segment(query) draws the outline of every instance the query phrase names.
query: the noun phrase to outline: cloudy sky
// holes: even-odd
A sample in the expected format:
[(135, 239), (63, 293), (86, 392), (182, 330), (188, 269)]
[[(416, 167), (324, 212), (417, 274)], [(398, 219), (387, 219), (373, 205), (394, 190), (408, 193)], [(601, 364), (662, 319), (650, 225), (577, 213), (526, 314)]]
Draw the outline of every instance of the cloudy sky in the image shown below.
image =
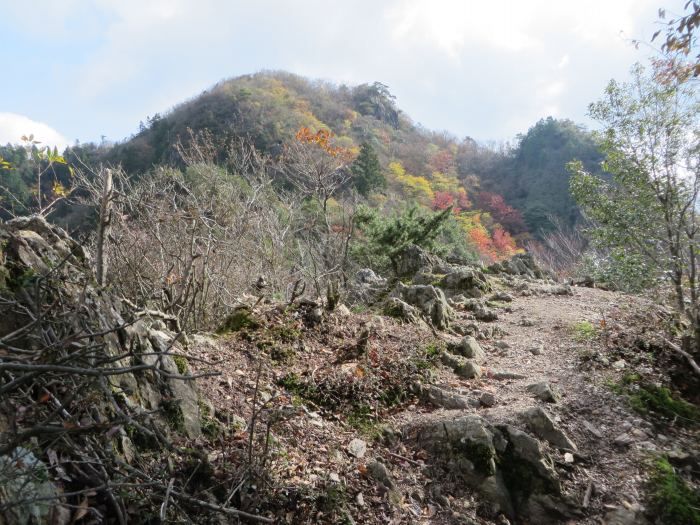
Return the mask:
[(0, 56), (4, 78), (0, 82), (0, 143), (17, 141), (20, 135), (33, 132), (44, 141), (61, 145), (79, 141), (121, 140), (137, 130), (138, 122), (197, 94), (220, 79), (267, 69), (282, 69), (311, 77), (352, 84), (380, 81), (388, 85), (403, 110), (424, 126), (482, 140), (508, 140), (545, 116), (567, 117), (586, 124), (586, 105), (600, 95), (609, 78), (623, 79), (632, 62), (645, 59), (651, 52), (647, 47), (635, 51), (630, 39), (648, 40), (654, 31), (658, 7), (681, 13), (683, 0), (391, 0), (115, 0), (0, 0)]

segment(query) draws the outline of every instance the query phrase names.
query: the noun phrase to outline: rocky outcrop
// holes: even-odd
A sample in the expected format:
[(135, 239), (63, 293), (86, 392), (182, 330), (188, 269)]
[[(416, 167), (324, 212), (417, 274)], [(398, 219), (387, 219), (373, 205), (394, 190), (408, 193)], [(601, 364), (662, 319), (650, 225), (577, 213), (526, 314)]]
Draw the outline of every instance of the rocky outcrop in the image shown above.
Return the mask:
[[(71, 513), (69, 509), (61, 505), (56, 504), (60, 495), (59, 487), (49, 480), (49, 469), (45, 463), (41, 461), (28, 449), (21, 447), (17, 447), (9, 454), (5, 456), (0, 456), (0, 504), (25, 499), (30, 499), (26, 504), (12, 506), (0, 512), (0, 524), (4, 525), (21, 524), (52, 524), (69, 523)], [(33, 497), (37, 501), (30, 501)]]
[(386, 294), (387, 280), (378, 275), (371, 269), (367, 268), (363, 268), (356, 273), (353, 280), (349, 283), (348, 290), (348, 300), (352, 303), (357, 303), (371, 305), (376, 303)]
[(452, 369), (457, 376), (467, 379), (479, 378), (482, 374), (482, 368), (473, 360), (446, 352), (442, 354), (441, 359), (442, 364)]
[(494, 274), (503, 273), (511, 275), (515, 275), (524, 276), (535, 279), (541, 279), (547, 277), (546, 273), (540, 268), (539, 268), (531, 254), (525, 253), (513, 256), (510, 260), (498, 262), (488, 267), (489, 272)]
[(452, 352), (467, 358), (475, 360), (476, 363), (482, 364), (485, 360), (485, 354), (478, 342), (473, 336), (467, 335), (462, 338), (456, 345), (450, 345), (449, 348)]
[(565, 517), (571, 518), (575, 513), (575, 508), (567, 502), (562, 495), (560, 482), (551, 461), (536, 438), (510, 425), (494, 425), (478, 416), (470, 415), (423, 424), (413, 431), (418, 445), (431, 453), (435, 461), (443, 465), (462, 479), (467, 486), (478, 491), (490, 505), (490, 511), (495, 516), (501, 512), (510, 518), (525, 518), (537, 523), (554, 523)]
[[(8, 470), (3, 471), (5, 488), (0, 494), (0, 504), (17, 499), (11, 488), (27, 479), (40, 471), (44, 462), (44, 447), (53, 442), (34, 432), (37, 426), (53, 429), (98, 428), (95, 439), (101, 439), (127, 462), (133, 459), (138, 440), (166, 439), (176, 434), (195, 438), (201, 433), (198, 393), (193, 380), (188, 377), (183, 336), (170, 332), (162, 321), (154, 322), (153, 312), (140, 314), (126, 306), (113, 294), (97, 285), (88, 263), (88, 254), (60, 228), (50, 225), (42, 217), (32, 216), (0, 224), (0, 295), (4, 300), (0, 306), (0, 333), (12, 349), (20, 352), (29, 369), (17, 368), (16, 374), (33, 374), (27, 382), (50, 399), (62, 398), (60, 411), (44, 412), (40, 403), (33, 407), (22, 391), (6, 390), (7, 408), (18, 402), (27, 408), (27, 415), (20, 420), (15, 418), (12, 428), (2, 424), (7, 420), (0, 412), (0, 447), (12, 447), (10, 455), (22, 454), (24, 465), (34, 464), (32, 473), (16, 468), (8, 480)], [(25, 511), (36, 517), (35, 523), (49, 523), (51, 514), (61, 510), (48, 498), (27, 507), (13, 507), (13, 512)], [(52, 491), (49, 475), (44, 483), (31, 489), (40, 495)], [(28, 454), (23, 433), (36, 436)], [(61, 394), (61, 385), (75, 389), (74, 397)], [(84, 459), (76, 449), (77, 460)], [(10, 367), (17, 360), (7, 359)], [(6, 361), (0, 352), (0, 362)]]
[(422, 322), (418, 309), (408, 304), (397, 297), (389, 297), (384, 304), (383, 309), (383, 313), (388, 316), (396, 318), (408, 323), (418, 323)]
[(532, 394), (536, 398), (545, 402), (554, 403), (558, 402), (559, 398), (559, 394), (553, 389), (549, 383), (545, 382), (537, 382), (539, 383), (534, 383), (527, 386), (527, 391)]
[(469, 297), (481, 297), (492, 290), (490, 283), (480, 267), (446, 263), (436, 256), (415, 245), (410, 245), (398, 256), (396, 269), (398, 278), (411, 278), (414, 284), (436, 286), (443, 290), (447, 296), (451, 296), (460, 294)]
[(433, 269), (437, 266), (444, 264), (440, 258), (428, 252), (422, 248), (416, 245), (408, 245), (397, 258), (395, 267), (396, 273), (398, 278), (414, 277), (418, 272), (433, 273)]
[(428, 402), (434, 405), (448, 409), (466, 409), (472, 406), (467, 397), (450, 390), (441, 388), (435, 385), (420, 385), (419, 392), (424, 401)]
[(448, 295), (458, 294), (462, 294), (467, 297), (481, 297), (488, 293), (492, 290), (491, 286), (483, 272), (476, 268), (470, 267), (456, 266), (458, 267), (445, 268), (447, 271), (437, 284), (441, 288), (447, 291)]
[[(121, 303), (119, 299), (97, 286), (87, 261), (87, 253), (60, 228), (50, 225), (41, 217), (35, 216), (27, 218), (19, 218), (0, 226), (0, 243), (4, 248), (1, 274), (5, 275), (5, 296), (13, 296), (21, 303), (26, 300), (26, 292), (38, 278), (62, 300), (64, 310), (73, 314), (66, 316), (65, 329), (100, 346), (104, 356), (133, 355), (115, 362), (125, 367), (145, 365), (143, 371), (119, 375), (119, 388), (127, 393), (125, 399), (134, 411), (158, 411), (168, 405), (166, 420), (184, 419), (183, 430), (192, 438), (199, 434), (197, 394), (193, 381), (185, 380), (172, 354), (183, 354), (183, 348), (173, 332), (169, 332), (159, 321), (162, 331), (151, 328), (152, 320), (138, 317)], [(8, 333), (26, 324), (29, 320), (20, 314), (13, 314), (7, 309), (0, 318), (0, 334)]]
[(539, 407), (533, 407), (522, 412), (520, 416), (527, 426), (534, 434), (550, 443), (554, 446), (562, 449), (577, 450), (576, 446), (569, 438), (563, 430), (558, 427), (551, 416), (543, 409)]
[(406, 285), (399, 282), (392, 293), (392, 297), (398, 298), (409, 305), (416, 307), (422, 316), (427, 321), (435, 328), (441, 330), (447, 328), (453, 316), (452, 308), (448, 305), (444, 293), (440, 289), (430, 285)]

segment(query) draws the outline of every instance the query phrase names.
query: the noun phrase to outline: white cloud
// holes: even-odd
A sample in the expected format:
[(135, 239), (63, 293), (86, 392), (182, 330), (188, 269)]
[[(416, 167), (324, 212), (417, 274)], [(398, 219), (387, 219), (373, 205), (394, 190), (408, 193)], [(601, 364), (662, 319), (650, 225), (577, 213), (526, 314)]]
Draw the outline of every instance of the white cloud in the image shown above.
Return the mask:
[(16, 144), (21, 143), (21, 137), (24, 135), (28, 136), (34, 134), (34, 140), (40, 141), (44, 145), (55, 146), (61, 151), (68, 145), (68, 141), (64, 136), (48, 125), (44, 123), (35, 121), (25, 116), (13, 113), (4, 113), (0, 112), (0, 144), (5, 144), (9, 143)]
[(386, 11), (386, 16), (391, 25), (393, 38), (399, 42), (433, 46), (453, 58), (458, 58), (470, 43), (506, 51), (520, 51), (538, 45), (539, 39), (526, 31), (533, 13), (523, 7), (521, 2), (513, 3), (509, 8), (516, 12), (506, 17), (499, 17), (501, 5), (471, 2), (464, 2), (460, 0), (442, 0), (438, 2), (427, 2), (423, 0), (399, 1)]
[[(588, 103), (598, 97), (609, 78), (624, 79), (629, 65), (646, 57), (631, 46), (628, 38), (648, 38), (653, 30), (658, 0), (589, 0), (583, 2), (540, 0), (503, 0), (499, 2), (452, 0), (308, 0), (302, 3), (283, 0), (107, 0), (33, 0), (52, 14), (51, 23), (37, 22), (20, 3), (10, 10), (10, 26), (38, 40), (50, 40), (49, 54), (27, 54), (27, 60), (52, 77), (40, 85), (31, 83), (29, 74), (17, 82), (14, 96), (3, 97), (4, 110), (41, 116), (59, 126), (68, 136), (94, 141), (102, 134), (118, 140), (135, 131), (139, 121), (190, 97), (219, 80), (264, 69), (283, 69), (315, 78), (356, 83), (382, 81), (390, 87), (402, 109), (425, 126), (480, 138), (505, 138), (524, 131), (548, 110), (581, 122)], [(667, 0), (682, 7), (684, 0)]]

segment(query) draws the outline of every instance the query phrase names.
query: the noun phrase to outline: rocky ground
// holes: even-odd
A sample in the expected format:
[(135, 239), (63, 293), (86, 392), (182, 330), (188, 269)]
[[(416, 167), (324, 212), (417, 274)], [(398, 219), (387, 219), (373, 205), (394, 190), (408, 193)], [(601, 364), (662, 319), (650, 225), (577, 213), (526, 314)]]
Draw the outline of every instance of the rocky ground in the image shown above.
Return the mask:
[(645, 523), (645, 490), (651, 456), (664, 451), (674, 458), (698, 458), (698, 433), (676, 422), (639, 416), (620, 387), (631, 374), (652, 374), (652, 352), (630, 347), (624, 334), (633, 332), (643, 340), (646, 327), (639, 317), (657, 308), (643, 299), (593, 288), (569, 287), (526, 276), (501, 275), (489, 278), (480, 300), (453, 293), (447, 302), (453, 307), (436, 316), (433, 302), (426, 309), (399, 291), (402, 320), (365, 311), (351, 312), (343, 306), (327, 316), (302, 315), (280, 306), (262, 304), (244, 315), (254, 323), (211, 340), (199, 337), (191, 347), (193, 356), (217, 363), (223, 376), (207, 379), (202, 387), (220, 421), (237, 422), (241, 443), (257, 432), (269, 445), (264, 458), (266, 484), (236, 497), (285, 523), (599, 523), (622, 524)]
[(670, 313), (650, 299), (554, 282), (525, 255), (486, 268), (446, 262), (411, 246), (397, 263), (398, 280), (390, 282), (367, 270), (359, 271), (343, 303), (329, 312), (321, 301), (304, 298), (285, 303), (244, 295), (216, 334), (185, 335), (171, 316), (149, 310), (138, 310), (94, 283), (84, 250), (59, 229), (34, 216), (0, 225), (3, 253), (0, 259), (0, 367), (5, 371), (0, 419), (0, 523), (215, 523), (471, 524), (546, 523), (698, 525), (700, 501), (700, 387), (667, 346), (674, 329)]

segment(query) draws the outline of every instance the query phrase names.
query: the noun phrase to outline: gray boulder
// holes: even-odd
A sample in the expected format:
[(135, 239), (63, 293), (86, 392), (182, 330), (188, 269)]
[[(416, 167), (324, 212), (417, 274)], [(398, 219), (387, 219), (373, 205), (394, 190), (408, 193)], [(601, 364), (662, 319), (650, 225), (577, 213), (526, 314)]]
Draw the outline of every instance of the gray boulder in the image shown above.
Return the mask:
[(439, 287), (447, 290), (450, 295), (457, 294), (461, 294), (467, 297), (479, 298), (492, 290), (491, 286), (483, 272), (476, 268), (466, 267), (454, 267), (447, 272), (438, 283)]
[(540, 279), (546, 276), (545, 272), (537, 266), (531, 254), (517, 254), (509, 260), (491, 265), (488, 269), (491, 273), (504, 273), (510, 275), (526, 276), (525, 277)]
[(480, 364), (485, 361), (485, 354), (478, 342), (473, 336), (467, 335), (460, 340), (460, 342), (450, 349), (455, 353), (467, 358), (471, 359)]
[[(571, 507), (562, 496), (560, 483), (551, 460), (545, 453), (537, 439), (509, 425), (492, 425), (482, 418), (474, 415), (469, 415), (430, 422), (419, 427), (415, 433), (418, 444), (442, 462), (469, 487), (479, 492), (490, 505), (494, 515), (502, 513), (511, 519), (530, 519), (530, 514), (538, 509), (530, 502), (549, 501), (554, 506), (559, 505), (562, 509)], [(548, 523), (556, 521), (556, 516), (551, 519), (546, 517), (536, 523)]]
[(558, 285), (546, 285), (541, 287), (538, 291), (541, 293), (549, 295), (554, 295), (567, 296), (574, 295), (570, 285), (566, 284), (560, 284)]
[(355, 276), (355, 281), (360, 284), (364, 284), (374, 286), (382, 286), (386, 285), (387, 280), (383, 278), (375, 273), (372, 269), (366, 268), (358, 270)]
[(441, 360), (444, 365), (452, 369), (457, 376), (467, 379), (479, 378), (482, 374), (482, 370), (480, 366), (472, 360), (446, 352), (441, 355)]
[(395, 269), (398, 277), (412, 277), (420, 271), (432, 273), (434, 267), (443, 264), (439, 257), (429, 253), (422, 248), (416, 245), (408, 245), (397, 258), (395, 264)]
[[(8, 454), (0, 458), (0, 473), (2, 473), (2, 485), (0, 489), (0, 523), (13, 524), (30, 524), (47, 525), (57, 523), (69, 523), (71, 512), (68, 507), (63, 507), (60, 500), (61, 492), (57, 486), (49, 480), (49, 468), (29, 450), (18, 446)], [(26, 499), (31, 501), (21, 505), (9, 505)], [(4, 504), (9, 506), (3, 510)]]
[(514, 299), (512, 295), (504, 291), (500, 291), (493, 294), (490, 298), (491, 301), (508, 302), (512, 302)]
[(489, 392), (483, 392), (479, 398), (479, 402), (481, 406), (488, 407), (494, 407), (497, 403), (497, 398), (493, 393)]
[(434, 385), (428, 385), (422, 387), (420, 391), (421, 397), (426, 401), (434, 405), (448, 409), (466, 409), (470, 407), (469, 398), (452, 391), (444, 389)]
[(448, 305), (444, 293), (440, 289), (430, 285), (405, 285), (400, 282), (390, 296), (398, 298), (410, 305), (416, 307), (423, 317), (437, 329), (442, 330), (448, 328), (450, 321), (454, 315), (452, 308)]
[(396, 318), (409, 323), (417, 323), (421, 322), (420, 314), (418, 310), (404, 301), (396, 297), (389, 297), (384, 304), (383, 309), (383, 313), (388, 316)]
[(569, 438), (564, 431), (559, 428), (549, 414), (543, 409), (539, 407), (534, 407), (521, 412), (521, 417), (530, 431), (542, 439), (546, 440), (554, 446), (560, 448), (573, 450), (577, 450), (576, 446)]
[(394, 489), (395, 485), (389, 472), (385, 465), (381, 462), (375, 459), (368, 461), (366, 466), (369, 473), (373, 478), (383, 485), (389, 489)]
[(538, 382), (527, 386), (527, 390), (535, 397), (540, 400), (545, 402), (554, 403), (558, 402), (560, 396), (552, 388), (547, 382)]
[(604, 521), (604, 525), (646, 525), (649, 523), (644, 515), (643, 510), (639, 505), (632, 505), (631, 508), (626, 508), (622, 507), (608, 511), (605, 516)]
[[(4, 275), (7, 267), (20, 274), (40, 276), (51, 274), (51, 281), (64, 309), (74, 314), (61, 321), (66, 334), (73, 333), (80, 336), (85, 344), (100, 345), (102, 354), (115, 359), (108, 366), (127, 367), (135, 364), (151, 366), (151, 368), (117, 376), (119, 389), (124, 393), (123, 400), (134, 413), (154, 412), (154, 418), (165, 424), (167, 431), (182, 432), (192, 438), (200, 435), (199, 412), (195, 382), (184, 378), (171, 354), (186, 354), (186, 350), (172, 332), (153, 330), (152, 321), (125, 306), (116, 295), (95, 285), (85, 250), (69, 237), (64, 230), (49, 224), (43, 217), (33, 216), (14, 219), (0, 225), (0, 243), (3, 247), (4, 260), (0, 264), (0, 275)], [(28, 322), (22, 314), (0, 315), (0, 333), (8, 333)], [(94, 400), (94, 409), (108, 414), (113, 411), (109, 399)], [(19, 303), (24, 301), (24, 288), (13, 290)], [(86, 327), (92, 327), (97, 334), (85, 339)]]
[(353, 303), (370, 304), (376, 303), (385, 292), (387, 285), (387, 280), (378, 275), (372, 270), (368, 268), (364, 268), (359, 270), (355, 275), (353, 280), (350, 281), (348, 288), (348, 300)]
[(474, 315), (475, 319), (485, 322), (493, 322), (498, 320), (498, 315), (496, 311), (486, 307), (482, 306), (474, 311)]

